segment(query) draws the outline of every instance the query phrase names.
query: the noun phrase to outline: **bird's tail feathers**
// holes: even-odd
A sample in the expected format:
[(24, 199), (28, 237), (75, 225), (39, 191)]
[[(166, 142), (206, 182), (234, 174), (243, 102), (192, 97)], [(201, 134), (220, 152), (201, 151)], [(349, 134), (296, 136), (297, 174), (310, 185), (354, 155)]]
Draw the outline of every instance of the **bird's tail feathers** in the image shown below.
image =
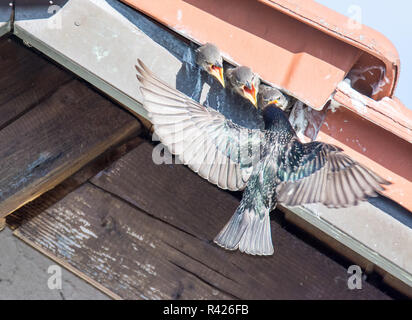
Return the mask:
[(240, 205), (239, 207), (229, 221), (216, 237), (214, 240), (215, 243), (224, 248), (230, 250), (234, 250), (238, 249), (242, 252), (253, 255), (272, 255), (274, 251), (272, 242), (270, 225), (269, 210), (262, 217), (251, 208), (244, 208)]

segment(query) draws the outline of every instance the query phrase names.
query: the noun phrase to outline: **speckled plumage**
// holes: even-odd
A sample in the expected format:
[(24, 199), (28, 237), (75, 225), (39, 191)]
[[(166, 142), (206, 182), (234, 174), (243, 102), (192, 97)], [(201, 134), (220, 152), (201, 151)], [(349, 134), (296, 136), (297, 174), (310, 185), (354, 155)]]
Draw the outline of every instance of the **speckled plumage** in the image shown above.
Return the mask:
[(274, 100), (275, 100), (279, 101), (275, 104), (282, 110), (285, 111), (287, 110), (289, 106), (289, 102), (280, 90), (270, 86), (262, 84), (259, 85), (258, 100), (258, 107), (262, 110), (266, 105), (270, 103)]
[(274, 251), (271, 236), (269, 213), (279, 203), (291, 205), (320, 202), (331, 207), (339, 207), (353, 205), (369, 196), (373, 196), (383, 189), (379, 184), (388, 184), (385, 180), (344, 154), (340, 148), (320, 142), (301, 143), (282, 110), (273, 104), (263, 106), (261, 110), (265, 125), (265, 130), (248, 129), (235, 124), (213, 109), (201, 105), (159, 80), (139, 61), (137, 68), (142, 93), (145, 99), (144, 106), (162, 143), (185, 164), (204, 178), (224, 189), (241, 190), (245, 188), (241, 202), (235, 213), (214, 240), (219, 245), (230, 250), (238, 249), (243, 252), (255, 255), (271, 255)]

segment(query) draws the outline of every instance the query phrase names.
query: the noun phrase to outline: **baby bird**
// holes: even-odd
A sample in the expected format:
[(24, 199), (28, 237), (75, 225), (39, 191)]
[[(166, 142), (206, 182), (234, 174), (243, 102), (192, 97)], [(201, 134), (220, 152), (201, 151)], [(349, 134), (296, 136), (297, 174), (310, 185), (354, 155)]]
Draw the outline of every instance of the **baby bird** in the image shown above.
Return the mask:
[(205, 71), (214, 77), (220, 82), (223, 87), (225, 87), (225, 84), (223, 68), (223, 60), (221, 54), (219, 50), (215, 45), (210, 43), (206, 43), (206, 44), (200, 47), (196, 51), (196, 63)]
[(288, 101), (281, 91), (273, 87), (266, 85), (262, 84), (259, 86), (258, 99), (258, 109), (263, 110), (264, 107), (269, 104), (273, 104), (277, 107), (281, 109), (282, 111), (286, 111), (288, 107)]
[(257, 101), (257, 97), (259, 89), (260, 80), (257, 74), (253, 73), (251, 69), (245, 66), (240, 66), (235, 68), (230, 69), (226, 71), (227, 78), (233, 90), (241, 96), (248, 100), (257, 108), (258, 106)]

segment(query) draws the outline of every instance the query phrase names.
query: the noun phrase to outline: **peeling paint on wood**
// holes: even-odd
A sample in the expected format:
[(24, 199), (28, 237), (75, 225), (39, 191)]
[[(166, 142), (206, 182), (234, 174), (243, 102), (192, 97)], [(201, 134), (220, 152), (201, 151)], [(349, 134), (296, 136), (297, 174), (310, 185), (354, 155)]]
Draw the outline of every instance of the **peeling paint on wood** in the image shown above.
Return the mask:
[[(34, 241), (81, 272), (113, 291), (124, 299), (169, 299), (177, 297), (181, 298), (199, 299), (206, 298), (227, 299), (228, 296), (220, 292), (214, 295), (212, 287), (181, 269), (172, 259), (169, 246), (156, 236), (160, 231), (163, 235), (177, 234), (172, 228), (152, 219), (144, 213), (132, 208), (123, 202), (96, 188), (91, 185), (85, 185), (39, 216), (29, 221), (17, 231), (20, 237), (25, 237), (30, 241)], [(139, 230), (137, 235), (133, 230)]]
[[(30, 244), (47, 251), (50, 256), (80, 276), (96, 283), (112, 296), (127, 299), (272, 299), (280, 298), (301, 299), (365, 299), (369, 298), (386, 299), (386, 295), (367, 284), (357, 292), (346, 289), (346, 269), (284, 229), (278, 222), (272, 221), (271, 225), (276, 248), (275, 256), (260, 258), (224, 250), (216, 246), (210, 241), (239, 203), (238, 199), (231, 194), (216, 188), (181, 165), (154, 165), (151, 156), (154, 147), (145, 142), (118, 160), (91, 180), (19, 227), (15, 233)], [(81, 231), (82, 226), (94, 234), (97, 238)], [(46, 247), (51, 239), (55, 247)]]
[[(8, 216), (7, 217), (7, 224), (13, 231), (27, 221), (40, 214), (46, 209), (65, 197), (68, 194), (76, 189), (109, 165), (110, 164), (139, 145), (144, 141), (139, 137), (132, 137), (125, 137), (125, 141), (122, 141), (120, 145), (108, 150), (83, 167), (77, 172), (43, 195), (24, 206)], [(80, 202), (91, 209), (91, 205), (86, 202), (80, 194), (76, 199), (76, 201)], [(79, 219), (87, 228), (90, 224), (79, 215)]]

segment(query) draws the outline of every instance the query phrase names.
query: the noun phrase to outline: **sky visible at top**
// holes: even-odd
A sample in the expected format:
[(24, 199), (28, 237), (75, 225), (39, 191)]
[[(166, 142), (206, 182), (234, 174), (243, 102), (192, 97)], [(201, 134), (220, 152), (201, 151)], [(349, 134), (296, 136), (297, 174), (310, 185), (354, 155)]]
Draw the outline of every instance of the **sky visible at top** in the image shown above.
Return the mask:
[(398, 51), (401, 63), (400, 78), (396, 89), (395, 94), (409, 109), (412, 109), (412, 15), (412, 1), (408, 0), (393, 0), (389, 1), (375, 0), (315, 0), (318, 2), (336, 11), (349, 17), (354, 17), (353, 6), (357, 6), (361, 9), (360, 13), (361, 23), (370, 27), (378, 31), (384, 35), (394, 44)]

